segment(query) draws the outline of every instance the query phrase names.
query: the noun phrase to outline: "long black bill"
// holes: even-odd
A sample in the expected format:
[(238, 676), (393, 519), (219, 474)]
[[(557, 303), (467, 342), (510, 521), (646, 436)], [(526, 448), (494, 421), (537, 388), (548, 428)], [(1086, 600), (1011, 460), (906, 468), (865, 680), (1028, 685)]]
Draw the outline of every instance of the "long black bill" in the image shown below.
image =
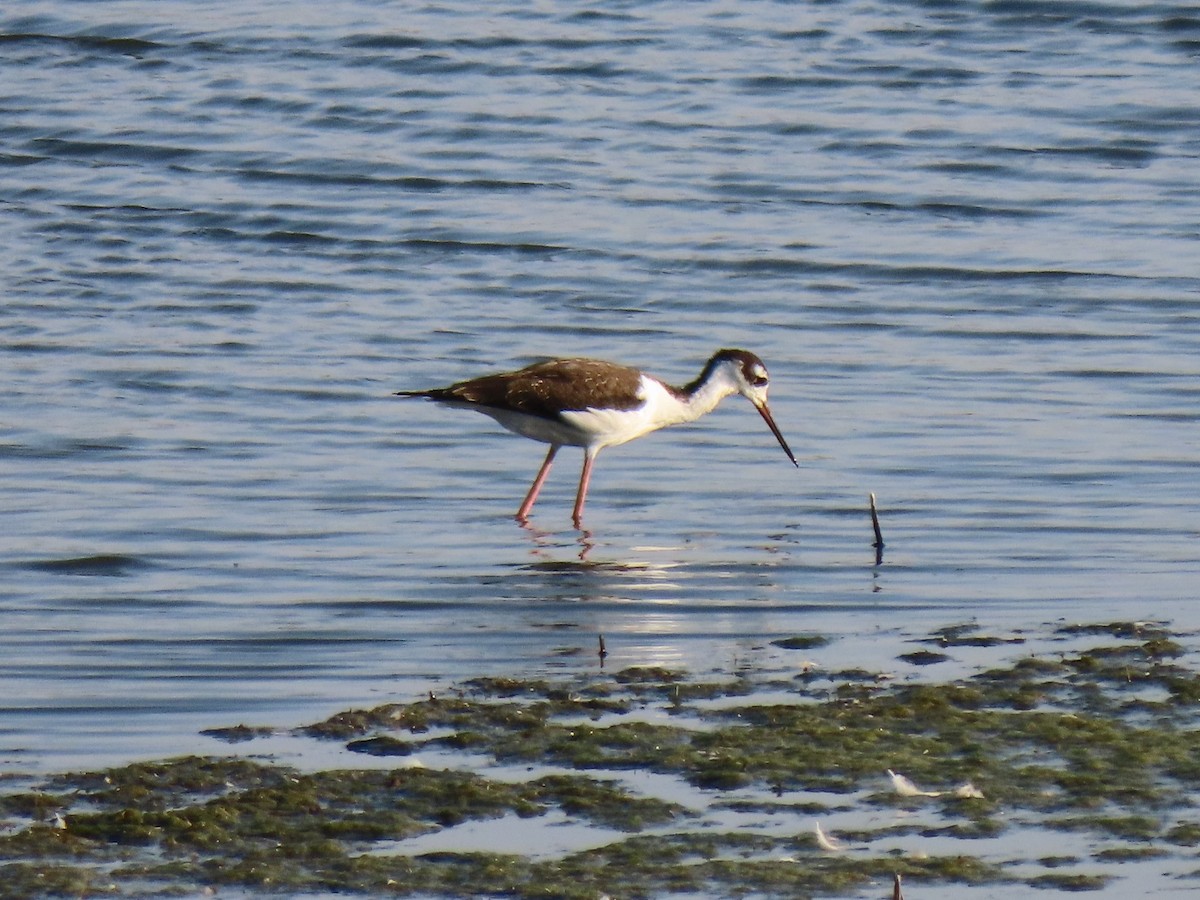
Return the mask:
[(773, 418), (765, 402), (763, 405), (755, 405), (764, 420), (793, 464), (798, 468), (799, 465)]

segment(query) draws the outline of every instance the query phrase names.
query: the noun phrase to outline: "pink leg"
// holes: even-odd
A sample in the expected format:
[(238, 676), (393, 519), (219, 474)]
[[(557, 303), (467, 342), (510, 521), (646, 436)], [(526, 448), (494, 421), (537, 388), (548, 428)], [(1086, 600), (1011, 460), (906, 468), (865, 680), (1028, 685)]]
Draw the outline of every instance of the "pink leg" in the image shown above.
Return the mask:
[(573, 515), (573, 524), (577, 529), (581, 527), (582, 515), (590, 480), (595, 454), (586, 450)]
[(551, 465), (560, 446), (552, 444), (538, 473), (515, 517), (519, 522), (525, 522), (542, 486), (548, 475)]

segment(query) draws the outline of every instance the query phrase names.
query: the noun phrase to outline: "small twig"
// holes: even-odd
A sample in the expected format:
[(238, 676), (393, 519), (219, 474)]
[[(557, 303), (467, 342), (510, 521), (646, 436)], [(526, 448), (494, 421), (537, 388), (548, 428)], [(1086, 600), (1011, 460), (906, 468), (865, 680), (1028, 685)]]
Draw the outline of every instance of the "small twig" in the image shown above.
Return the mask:
[(875, 541), (872, 546), (876, 549), (876, 565), (881, 565), (884, 546), (877, 510), (875, 493), (869, 493), (871, 519), (875, 536)]
[(598, 635), (598, 654), (600, 661), (600, 666), (603, 667), (607, 652), (603, 635)]
[(899, 873), (894, 873), (893, 878), (893, 889), (892, 900), (903, 900), (903, 895), (901, 887), (901, 877)]

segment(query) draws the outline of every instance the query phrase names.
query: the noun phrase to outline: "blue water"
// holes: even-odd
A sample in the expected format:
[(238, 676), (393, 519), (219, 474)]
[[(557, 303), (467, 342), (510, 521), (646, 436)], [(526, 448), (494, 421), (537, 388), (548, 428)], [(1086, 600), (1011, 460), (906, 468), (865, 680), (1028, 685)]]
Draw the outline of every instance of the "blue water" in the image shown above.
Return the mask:
[[(291, 727), (345, 708), (416, 696), (479, 674), (594, 670), (600, 634), (612, 668), (649, 663), (723, 672), (748, 661), (774, 666), (769, 640), (811, 630), (834, 636), (837, 658), (904, 672), (894, 653), (938, 626), (976, 619), (985, 629), (1034, 631), (1061, 620), (1156, 619), (1200, 631), (1200, 104), (1200, 17), (1189, 7), (1147, 2), (479, 4), (29, 2), (0, 10), (0, 510), (0, 771), (37, 772), (187, 752), (220, 752), (199, 730), (244, 722)], [(600, 455), (582, 537), (569, 526), (579, 456), (563, 451), (527, 531), (510, 519), (545, 451), (483, 418), (390, 396), (558, 355), (590, 355), (637, 365), (682, 384), (718, 346), (749, 347), (770, 366), (774, 415), (802, 463), (795, 471), (749, 405), (734, 397), (709, 418)], [(877, 493), (887, 549), (876, 567), (866, 497)]]

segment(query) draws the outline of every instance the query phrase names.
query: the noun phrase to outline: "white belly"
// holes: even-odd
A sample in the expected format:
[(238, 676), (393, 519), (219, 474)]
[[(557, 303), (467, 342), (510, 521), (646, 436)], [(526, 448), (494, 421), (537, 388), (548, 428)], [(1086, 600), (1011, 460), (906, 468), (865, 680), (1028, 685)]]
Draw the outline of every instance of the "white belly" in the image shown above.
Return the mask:
[(622, 444), (662, 427), (662, 423), (656, 421), (647, 407), (643, 406), (630, 410), (589, 409), (562, 413), (562, 418), (580, 433), (589, 436), (586, 445), (600, 448)]
[(656, 380), (643, 378), (638, 394), (643, 402), (630, 409), (592, 408), (562, 411), (558, 420), (551, 420), (523, 413), (469, 404), (445, 403), (449, 405), (474, 409), (491, 417), (508, 430), (534, 440), (546, 443), (599, 449), (624, 443), (665, 426), (691, 419), (682, 403)]
[(591, 443), (590, 435), (569, 424), (513, 411), (475, 406), (468, 407), (490, 416), (509, 431), (540, 442), (561, 445), (586, 447)]

